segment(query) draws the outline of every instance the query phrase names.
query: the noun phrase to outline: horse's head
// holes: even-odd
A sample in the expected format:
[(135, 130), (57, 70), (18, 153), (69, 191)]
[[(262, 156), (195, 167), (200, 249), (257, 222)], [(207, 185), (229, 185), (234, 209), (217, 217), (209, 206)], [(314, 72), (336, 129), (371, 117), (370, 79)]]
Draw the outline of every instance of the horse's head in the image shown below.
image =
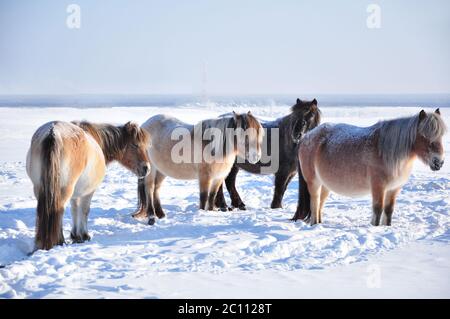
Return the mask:
[(245, 159), (253, 164), (257, 163), (261, 159), (262, 153), (262, 143), (264, 134), (264, 130), (258, 120), (252, 115), (250, 111), (245, 114), (238, 114), (233, 111), (233, 119), (235, 124), (236, 132), (236, 139), (237, 145), (236, 145), (238, 156)]
[(414, 151), (420, 159), (434, 171), (440, 170), (444, 163), (444, 150), (442, 140), (443, 135), (446, 131), (446, 127), (441, 117), (439, 109), (438, 109), (433, 113), (427, 113), (423, 110), (421, 110), (418, 116), (417, 136), (414, 145)]
[(120, 161), (123, 165), (135, 173), (139, 178), (143, 178), (149, 173), (150, 169), (150, 164), (147, 150), (150, 145), (150, 138), (148, 134), (145, 130), (141, 128), (135, 123), (127, 122), (122, 128), (123, 132), (122, 133), (124, 144), (124, 150), (122, 158)]
[(314, 128), (320, 124), (321, 116), (320, 109), (319, 111), (317, 100), (315, 99), (311, 101), (303, 101), (297, 98), (296, 104), (291, 108), (292, 112), (292, 116), (290, 118), (290, 129), (292, 141), (296, 144), (298, 144), (305, 133)]

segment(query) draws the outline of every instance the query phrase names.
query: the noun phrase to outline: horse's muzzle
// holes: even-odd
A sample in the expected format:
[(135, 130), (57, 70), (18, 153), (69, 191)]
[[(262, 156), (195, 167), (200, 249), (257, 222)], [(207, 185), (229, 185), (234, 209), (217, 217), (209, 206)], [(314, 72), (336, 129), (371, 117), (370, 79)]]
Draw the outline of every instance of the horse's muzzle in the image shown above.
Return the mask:
[(261, 156), (257, 154), (250, 154), (248, 157), (248, 162), (252, 164), (256, 164), (261, 158)]
[(150, 165), (149, 163), (145, 163), (140, 166), (138, 170), (138, 177), (139, 179), (143, 179), (149, 174), (150, 170)]
[(431, 163), (430, 167), (432, 171), (437, 171), (441, 169), (444, 163), (444, 161), (437, 158), (434, 158)]

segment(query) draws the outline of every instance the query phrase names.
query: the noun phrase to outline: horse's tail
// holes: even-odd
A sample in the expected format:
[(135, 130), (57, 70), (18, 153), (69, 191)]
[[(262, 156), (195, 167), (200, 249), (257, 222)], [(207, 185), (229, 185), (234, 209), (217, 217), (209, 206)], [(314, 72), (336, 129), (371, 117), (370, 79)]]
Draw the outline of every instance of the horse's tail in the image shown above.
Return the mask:
[(64, 210), (64, 204), (62, 201), (62, 195), (60, 183), (60, 148), (56, 139), (54, 128), (52, 128), (49, 133), (42, 142), (41, 175), (41, 179), (38, 196), (36, 229), (36, 245), (38, 249), (49, 249), (58, 244), (63, 244), (64, 240), (62, 234), (62, 221)]
[(299, 186), (298, 199), (297, 209), (292, 219), (294, 221), (301, 219), (305, 221), (309, 220), (311, 216), (310, 199), (310, 194), (308, 190), (307, 182), (306, 182), (302, 173), (300, 162), (299, 160), (297, 166), (299, 182)]

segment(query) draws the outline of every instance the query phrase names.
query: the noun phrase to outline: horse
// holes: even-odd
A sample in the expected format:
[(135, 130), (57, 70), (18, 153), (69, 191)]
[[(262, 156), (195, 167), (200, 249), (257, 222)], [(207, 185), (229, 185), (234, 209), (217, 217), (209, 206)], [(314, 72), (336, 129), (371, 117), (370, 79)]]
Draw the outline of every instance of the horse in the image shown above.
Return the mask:
[(408, 180), (415, 160), (419, 159), (434, 171), (439, 170), (444, 164), (444, 153), (442, 138), (446, 131), (446, 127), (440, 115), (440, 110), (436, 109), (434, 113), (427, 113), (423, 110), (414, 116), (383, 121), (377, 123), (369, 127), (360, 127), (343, 124), (323, 124), (306, 134), (300, 144), (298, 152), (299, 164), (298, 170), (299, 176), (299, 195), (297, 209), (292, 219), (309, 221), (311, 225), (322, 222), (324, 204), (330, 191), (343, 195), (355, 197), (367, 194), (372, 194), (372, 215), (371, 224), (375, 226), (383, 225), (390, 226), (392, 222), (392, 218), (396, 198), (402, 187)]
[[(216, 199), (216, 206), (221, 208), (222, 211), (235, 208), (242, 210), (247, 208), (240, 197), (235, 185), (236, 181), (236, 177), (240, 169), (255, 174), (275, 174), (275, 188), (271, 208), (281, 208), (283, 196), (288, 185), (297, 172), (297, 152), (299, 141), (305, 133), (319, 125), (321, 117), (321, 113), (317, 105), (317, 100), (308, 101), (304, 101), (297, 99), (296, 104), (292, 106), (290, 114), (269, 122), (260, 122), (265, 131), (263, 146), (267, 148), (266, 154), (270, 154), (271, 159), (264, 163), (261, 160), (254, 164), (237, 160), (225, 180), (226, 187), (230, 195), (232, 208), (228, 208), (223, 192), (223, 186), (221, 185), (218, 191)], [(278, 129), (278, 140), (272, 141), (272, 129)], [(272, 154), (275, 150), (271, 149), (271, 142), (276, 142), (279, 149), (277, 154)], [(276, 165), (272, 166), (276, 160)]]
[[(261, 145), (264, 133), (261, 125), (255, 117), (249, 112), (245, 114), (237, 114), (233, 112), (233, 116), (201, 121), (194, 125), (187, 124), (173, 117), (165, 115), (156, 115), (147, 120), (141, 127), (152, 136), (152, 145), (149, 149), (151, 168), (150, 174), (145, 178), (144, 183), (138, 183), (139, 208), (133, 217), (138, 218), (148, 217), (149, 226), (155, 224), (155, 213), (158, 218), (163, 218), (165, 214), (160, 204), (159, 191), (161, 185), (166, 176), (186, 180), (199, 179), (200, 201), (199, 208), (203, 210), (215, 210), (215, 198), (218, 190), (233, 165), (237, 155), (247, 159), (255, 164), (261, 157)], [(218, 131), (218, 137), (208, 144), (205, 140), (209, 139), (206, 135), (210, 129)], [(189, 142), (184, 150), (179, 150), (179, 145), (183, 140)], [(174, 158), (182, 151), (185, 157), (182, 161)], [(208, 159), (208, 150), (216, 157), (212, 160)], [(215, 147), (210, 149), (210, 144), (215, 144)], [(178, 142), (179, 137), (183, 138)]]
[(124, 125), (116, 126), (105, 124), (95, 124), (87, 122), (75, 122), (51, 121), (38, 128), (32, 137), (31, 144), (27, 154), (26, 165), (26, 171), (33, 184), (34, 193), (37, 200), (37, 209), (35, 243), (35, 250), (42, 249), (48, 250), (57, 245), (61, 245), (65, 243), (62, 226), (62, 221), (66, 203), (70, 199), (73, 224), (70, 235), (73, 243), (80, 243), (90, 239), (87, 228), (87, 222), (92, 196), (104, 177), (107, 164), (113, 161), (117, 161), (143, 179), (150, 169), (147, 151), (149, 140), (148, 133), (143, 130), (136, 124), (129, 122)]

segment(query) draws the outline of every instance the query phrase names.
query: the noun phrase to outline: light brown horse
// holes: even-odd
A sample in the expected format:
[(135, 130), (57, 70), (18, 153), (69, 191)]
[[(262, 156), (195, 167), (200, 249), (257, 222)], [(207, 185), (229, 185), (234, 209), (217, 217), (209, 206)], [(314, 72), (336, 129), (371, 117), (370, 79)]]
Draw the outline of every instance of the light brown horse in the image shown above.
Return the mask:
[[(155, 224), (155, 213), (158, 218), (165, 217), (159, 198), (159, 190), (164, 179), (168, 176), (177, 179), (198, 179), (200, 191), (200, 209), (214, 210), (216, 194), (223, 181), (230, 171), (238, 155), (255, 164), (261, 157), (261, 147), (264, 131), (257, 119), (249, 112), (245, 114), (237, 114), (233, 112), (233, 116), (201, 121), (195, 125), (188, 124), (166, 115), (156, 115), (145, 122), (142, 126), (152, 137), (152, 145), (149, 149), (149, 153), (151, 165), (151, 172), (145, 179), (145, 183), (138, 184), (140, 207), (133, 217), (149, 217), (148, 224)], [(183, 158), (177, 158), (183, 152)]]
[(72, 242), (82, 242), (90, 239), (87, 228), (87, 218), (89, 213), (92, 196), (104, 177), (107, 164), (116, 160), (143, 179), (150, 169), (147, 151), (149, 140), (148, 134), (136, 124), (129, 122), (122, 126), (115, 126), (107, 124), (94, 124), (86, 122), (69, 122), (54, 121), (42, 125), (33, 135), (27, 157), (26, 169), (34, 188), (34, 193), (38, 201), (37, 206), (35, 249), (50, 249), (56, 245), (62, 245), (64, 241), (62, 222), (65, 205), (70, 198), (73, 223), (71, 234)]
[(434, 171), (439, 170), (444, 162), (444, 153), (442, 141), (442, 137), (447, 130), (438, 109), (433, 113), (427, 113), (423, 110), (415, 116), (379, 122), (372, 126), (364, 128), (343, 124), (324, 124), (309, 132), (301, 142), (298, 154), (300, 162), (299, 169), (299, 202), (293, 220), (301, 219), (310, 221), (311, 225), (322, 222), (323, 209), (325, 201), (330, 191), (349, 196), (372, 195), (373, 214), (371, 223), (377, 227), (380, 223), (380, 218), (383, 225), (391, 225), (392, 216), (396, 198), (402, 186), (407, 182), (415, 159), (420, 159)]

